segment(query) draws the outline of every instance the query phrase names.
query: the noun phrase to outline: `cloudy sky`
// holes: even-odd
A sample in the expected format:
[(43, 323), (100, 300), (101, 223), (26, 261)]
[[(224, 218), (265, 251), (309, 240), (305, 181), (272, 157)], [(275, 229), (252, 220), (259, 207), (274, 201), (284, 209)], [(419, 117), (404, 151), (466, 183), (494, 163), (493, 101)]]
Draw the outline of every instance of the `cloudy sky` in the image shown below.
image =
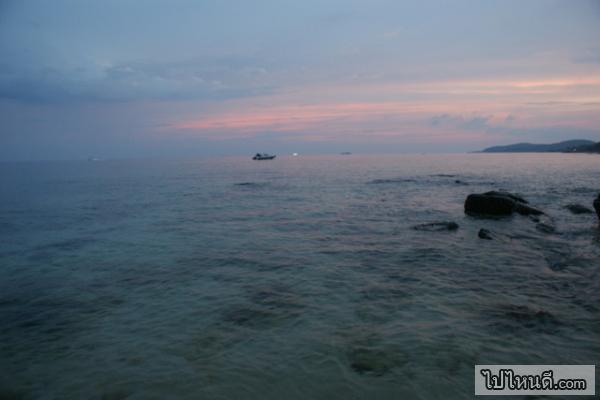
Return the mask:
[(251, 154), (257, 151), (319, 153), (346, 151), (381, 152), (442, 152), (471, 151), (490, 145), (525, 141), (548, 142), (574, 138), (600, 139), (600, 0), (488, 1), (306, 0), (229, 1), (81, 0), (0, 0), (0, 160), (108, 158), (237, 154)]

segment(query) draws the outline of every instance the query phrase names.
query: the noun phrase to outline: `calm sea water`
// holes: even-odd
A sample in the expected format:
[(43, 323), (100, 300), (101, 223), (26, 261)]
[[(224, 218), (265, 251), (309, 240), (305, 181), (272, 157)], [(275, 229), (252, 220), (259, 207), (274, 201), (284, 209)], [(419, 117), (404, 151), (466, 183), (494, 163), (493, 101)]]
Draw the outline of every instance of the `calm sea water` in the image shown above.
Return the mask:
[[(473, 154), (465, 155), (339, 156), (280, 157), (271, 162), (254, 162), (244, 157), (178, 161), (121, 161), (0, 164), (0, 399), (448, 399), (473, 397), (473, 364), (599, 364), (600, 354), (600, 232), (595, 214), (574, 215), (562, 207), (570, 202), (590, 206), (600, 187), (600, 157), (589, 155), (541, 154)], [(556, 227), (556, 233), (542, 233), (527, 216), (488, 221), (463, 215), (463, 203), (467, 194), (501, 188), (519, 193), (550, 215), (544, 221)], [(456, 221), (461, 227), (455, 232), (421, 232), (411, 226), (434, 221)], [(483, 227), (497, 235), (493, 241), (480, 240), (476, 234)]]

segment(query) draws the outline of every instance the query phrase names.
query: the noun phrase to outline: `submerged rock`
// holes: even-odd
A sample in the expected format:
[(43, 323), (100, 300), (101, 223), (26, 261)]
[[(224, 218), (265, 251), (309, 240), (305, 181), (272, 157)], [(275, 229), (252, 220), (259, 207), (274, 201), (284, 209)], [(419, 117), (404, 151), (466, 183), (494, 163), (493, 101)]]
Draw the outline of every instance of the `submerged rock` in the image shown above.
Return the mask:
[(19, 392), (11, 390), (8, 390), (0, 388), (0, 400), (23, 400), (29, 398), (24, 392)]
[(121, 388), (121, 389), (112, 390), (104, 392), (102, 395), (101, 399), (104, 400), (123, 400), (128, 398), (133, 394), (125, 389)]
[(479, 230), (478, 235), (479, 238), (487, 240), (493, 240), (492, 233), (488, 230), (483, 228)]
[(452, 231), (456, 230), (460, 227), (457, 223), (450, 221), (445, 221), (441, 222), (436, 222), (421, 224), (412, 227), (414, 230), (435, 232), (438, 231)]
[(360, 347), (351, 350), (348, 355), (351, 368), (356, 372), (360, 374), (370, 374), (376, 376), (381, 376), (387, 373), (393, 366), (392, 360), (390, 359), (390, 355), (382, 351), (378, 351), (367, 348), (360, 348)]
[(511, 215), (515, 212), (524, 215), (538, 215), (545, 214), (541, 211), (528, 205), (527, 201), (516, 195), (507, 192), (495, 191), (492, 191), (481, 194), (472, 194), (467, 197), (464, 207), (467, 214), (502, 216), (507, 216)]
[(554, 315), (550, 312), (542, 309), (538, 309), (525, 305), (516, 305), (511, 304), (503, 306), (498, 310), (490, 314), (496, 319), (494, 326), (497, 328), (503, 327), (513, 331), (520, 328), (530, 329), (542, 332), (552, 332), (562, 325), (561, 321)]
[(579, 204), (569, 204), (564, 207), (574, 214), (584, 214), (593, 213), (593, 211), (587, 207), (584, 206)]

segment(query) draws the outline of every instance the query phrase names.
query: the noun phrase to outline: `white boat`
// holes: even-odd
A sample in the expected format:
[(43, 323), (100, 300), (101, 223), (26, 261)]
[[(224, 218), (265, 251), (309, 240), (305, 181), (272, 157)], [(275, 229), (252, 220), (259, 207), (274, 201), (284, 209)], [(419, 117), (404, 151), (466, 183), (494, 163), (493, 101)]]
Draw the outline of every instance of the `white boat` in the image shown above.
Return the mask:
[(256, 160), (271, 160), (275, 158), (277, 156), (275, 155), (270, 155), (266, 153), (258, 153), (251, 159)]

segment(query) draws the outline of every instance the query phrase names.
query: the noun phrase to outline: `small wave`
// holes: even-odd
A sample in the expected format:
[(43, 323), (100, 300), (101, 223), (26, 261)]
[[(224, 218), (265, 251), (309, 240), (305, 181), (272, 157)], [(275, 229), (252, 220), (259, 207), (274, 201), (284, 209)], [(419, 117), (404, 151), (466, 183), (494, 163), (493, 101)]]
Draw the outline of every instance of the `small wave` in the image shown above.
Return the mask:
[(233, 185), (238, 186), (261, 186), (261, 184), (256, 182), (240, 182)]
[(236, 307), (232, 307), (224, 312), (221, 317), (221, 320), (226, 323), (256, 329), (270, 329), (283, 323), (300, 315), (299, 310), (280, 309), (255, 305), (251, 306), (241, 305)]
[(408, 183), (416, 183), (417, 181), (416, 179), (408, 178), (399, 178), (395, 179), (376, 179), (368, 182), (368, 184), (389, 184)]
[(264, 307), (273, 310), (302, 310), (305, 306), (301, 297), (291, 289), (291, 287), (283, 285), (268, 285), (250, 289), (249, 300), (257, 306)]
[(439, 222), (435, 222), (425, 223), (413, 226), (413, 229), (419, 231), (437, 232), (442, 231), (453, 231), (458, 229), (459, 225), (452, 221), (443, 221)]
[(36, 251), (54, 250), (63, 251), (77, 251), (90, 244), (96, 241), (95, 239), (83, 237), (81, 238), (74, 238), (55, 242), (44, 245), (39, 246), (34, 249)]
[(271, 186), (271, 182), (255, 182), (247, 181), (249, 182), (244, 182), (234, 183), (234, 187), (235, 186), (241, 189), (262, 189)]
[[(584, 187), (576, 187), (570, 190), (573, 193), (583, 194), (594, 193), (600, 193), (600, 189), (596, 188)], [(561, 193), (564, 192), (564, 189), (560, 188), (559, 187), (556, 191)]]
[(441, 184), (448, 184), (469, 185), (469, 183), (465, 181), (460, 179), (448, 180), (430, 179), (433, 178), (452, 178), (457, 176), (455, 175), (449, 175), (440, 174), (436, 175), (429, 175), (428, 177), (416, 178), (400, 178), (378, 179), (372, 180), (366, 183), (371, 184), (398, 184), (409, 183), (432, 184), (438, 185)]
[(452, 178), (458, 176), (454, 174), (433, 174), (429, 176), (435, 177), (439, 177)]

